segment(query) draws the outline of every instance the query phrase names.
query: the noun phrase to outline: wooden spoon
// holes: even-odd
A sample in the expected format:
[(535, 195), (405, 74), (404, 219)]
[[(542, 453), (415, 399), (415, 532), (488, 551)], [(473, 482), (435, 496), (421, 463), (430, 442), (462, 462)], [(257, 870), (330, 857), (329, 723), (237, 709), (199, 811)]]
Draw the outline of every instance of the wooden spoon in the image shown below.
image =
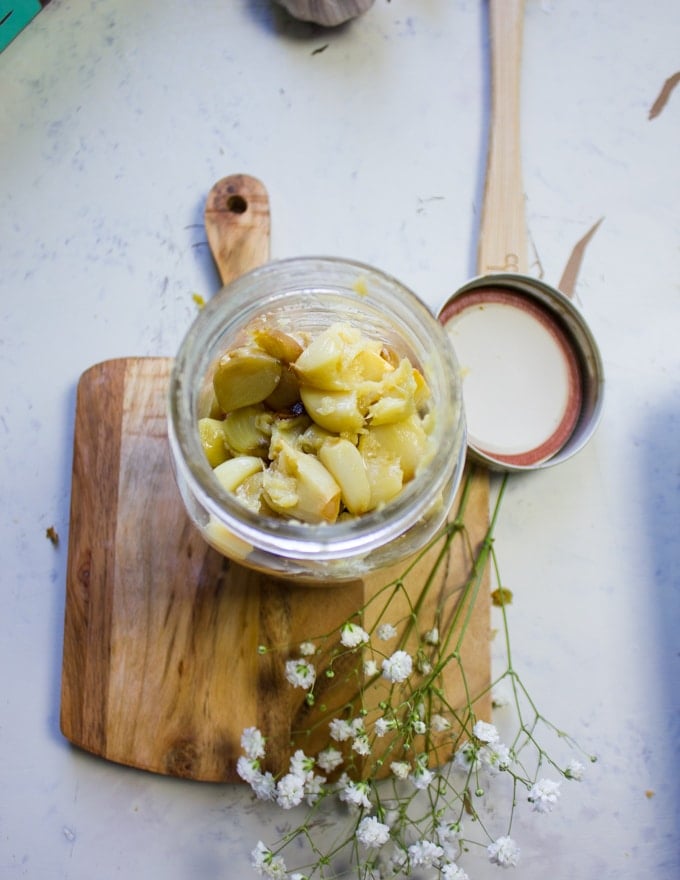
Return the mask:
[(480, 275), (497, 272), (514, 272), (525, 273), (527, 269), (527, 234), (525, 221), (521, 158), (520, 109), (520, 88), (524, 0), (489, 0), (489, 25), (491, 48), (491, 114), (485, 186), (482, 209), (477, 263)]

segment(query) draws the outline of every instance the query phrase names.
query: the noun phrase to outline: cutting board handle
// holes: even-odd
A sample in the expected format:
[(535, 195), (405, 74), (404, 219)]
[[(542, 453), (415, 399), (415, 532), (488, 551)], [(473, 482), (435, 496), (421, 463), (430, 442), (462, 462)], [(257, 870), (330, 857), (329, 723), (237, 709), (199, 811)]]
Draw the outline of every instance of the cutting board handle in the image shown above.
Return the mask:
[(478, 248), (478, 274), (505, 272), (527, 273), (527, 236), (525, 220), (521, 159), (520, 110), (520, 86), (524, 0), (489, 0), (489, 19), (491, 54), (491, 111), (486, 173)]
[(218, 269), (222, 284), (226, 285), (241, 275), (267, 262), (270, 254), (270, 209), (267, 191), (259, 179), (243, 174), (237, 174), (223, 178), (215, 184), (209, 193), (205, 206), (204, 219), (209, 245)]

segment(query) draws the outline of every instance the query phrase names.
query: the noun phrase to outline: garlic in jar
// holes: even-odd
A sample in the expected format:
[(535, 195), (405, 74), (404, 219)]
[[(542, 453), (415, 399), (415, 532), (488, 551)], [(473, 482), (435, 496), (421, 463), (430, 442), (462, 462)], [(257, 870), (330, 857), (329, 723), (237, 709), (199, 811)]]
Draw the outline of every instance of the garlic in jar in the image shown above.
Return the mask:
[[(312, 337), (298, 338), (266, 323), (250, 328), (246, 341), (219, 358), (212, 377), (215, 396), (222, 410), (221, 418), (200, 419), (199, 430), (204, 451), (221, 485), (251, 508), (268, 515), (310, 523), (331, 523), (343, 516), (359, 516), (392, 500), (415, 476), (419, 466), (428, 464), (432, 454), (430, 392), (422, 373), (408, 360), (348, 322), (336, 322)], [(285, 381), (285, 395), (277, 394)]]

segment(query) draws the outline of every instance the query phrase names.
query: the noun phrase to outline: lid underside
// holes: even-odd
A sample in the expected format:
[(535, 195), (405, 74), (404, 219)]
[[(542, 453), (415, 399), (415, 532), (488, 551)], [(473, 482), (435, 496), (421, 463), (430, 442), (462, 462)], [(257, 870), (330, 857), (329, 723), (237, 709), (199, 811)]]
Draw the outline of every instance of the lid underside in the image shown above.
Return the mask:
[(576, 426), (582, 406), (582, 386), (578, 358), (572, 341), (557, 317), (531, 297), (502, 287), (490, 286), (468, 290), (449, 301), (440, 316), (455, 349), (461, 369), (470, 447), (496, 461), (518, 467), (538, 465), (555, 455), (565, 444)]

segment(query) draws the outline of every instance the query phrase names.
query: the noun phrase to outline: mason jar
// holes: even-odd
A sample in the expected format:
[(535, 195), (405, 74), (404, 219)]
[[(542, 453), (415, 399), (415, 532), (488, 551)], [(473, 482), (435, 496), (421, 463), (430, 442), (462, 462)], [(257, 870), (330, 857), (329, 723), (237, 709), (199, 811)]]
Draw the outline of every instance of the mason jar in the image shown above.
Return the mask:
[[(371, 571), (400, 561), (419, 550), (445, 521), (463, 472), (466, 444), (460, 373), (447, 333), (421, 300), (398, 280), (368, 265), (335, 258), (304, 257), (270, 262), (242, 276), (221, 290), (200, 312), (182, 342), (171, 374), (168, 409), (169, 444), (178, 487), (189, 516), (208, 544), (237, 563), (278, 577), (313, 584), (325, 584), (357, 579)], [(199, 419), (207, 414), (216, 364), (225, 353), (241, 344), (248, 328), (261, 321), (284, 331), (312, 338), (337, 322), (352, 325), (406, 359), (423, 374), (431, 392), (429, 397), (431, 453), (394, 499), (369, 512), (319, 524), (255, 513), (219, 484), (203, 450), (198, 428)]]

